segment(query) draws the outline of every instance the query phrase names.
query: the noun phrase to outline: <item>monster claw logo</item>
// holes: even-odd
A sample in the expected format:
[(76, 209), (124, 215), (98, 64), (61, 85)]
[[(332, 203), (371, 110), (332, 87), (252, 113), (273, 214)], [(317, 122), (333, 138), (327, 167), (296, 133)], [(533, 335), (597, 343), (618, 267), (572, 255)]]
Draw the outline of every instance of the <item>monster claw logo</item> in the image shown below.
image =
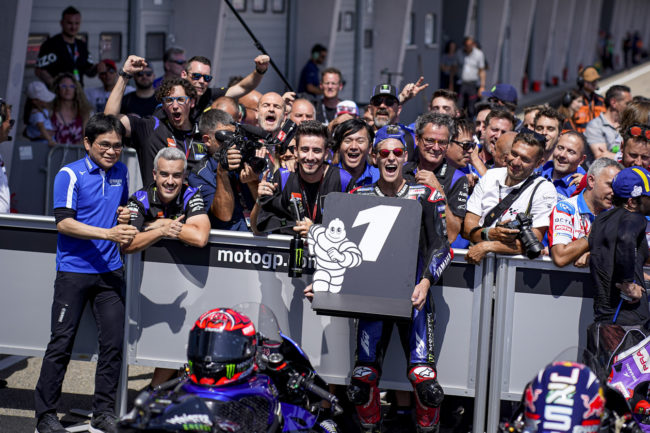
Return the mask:
[(226, 375), (228, 379), (232, 379), (235, 373), (236, 364), (227, 364), (226, 369)]

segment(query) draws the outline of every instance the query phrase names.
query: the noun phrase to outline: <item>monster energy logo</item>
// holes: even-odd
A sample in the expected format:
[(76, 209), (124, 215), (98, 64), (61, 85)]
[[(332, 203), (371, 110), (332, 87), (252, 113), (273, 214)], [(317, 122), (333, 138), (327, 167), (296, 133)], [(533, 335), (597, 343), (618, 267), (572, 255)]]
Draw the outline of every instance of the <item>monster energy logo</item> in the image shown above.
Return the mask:
[(226, 376), (229, 380), (230, 379), (234, 376), (236, 367), (236, 364), (227, 364), (226, 369)]
[(387, 90), (385, 91), (389, 90), (389, 85), (385, 84), (384, 83), (381, 87), (381, 88), (382, 91)]
[(303, 248), (296, 248), (295, 251), (295, 263), (297, 268), (302, 268), (303, 254)]

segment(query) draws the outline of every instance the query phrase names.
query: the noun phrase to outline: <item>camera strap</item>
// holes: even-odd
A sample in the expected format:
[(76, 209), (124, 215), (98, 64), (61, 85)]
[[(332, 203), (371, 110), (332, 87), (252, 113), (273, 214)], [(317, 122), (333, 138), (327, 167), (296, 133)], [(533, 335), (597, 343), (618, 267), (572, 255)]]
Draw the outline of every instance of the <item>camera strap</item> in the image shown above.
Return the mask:
[[(523, 184), (521, 187), (512, 190), (508, 195), (489, 211), (484, 220), (482, 227), (490, 227), (514, 202), (528, 187), (532, 185), (537, 178), (537, 176), (530, 176)], [(529, 203), (528, 210), (529, 212), (532, 202), (532, 194), (531, 197), (531, 203)]]
[(542, 181), (538, 182), (537, 182), (531, 194), (531, 195), (526, 211), (525, 215), (530, 215), (530, 213), (532, 206), (534, 195), (539, 186), (544, 182)]

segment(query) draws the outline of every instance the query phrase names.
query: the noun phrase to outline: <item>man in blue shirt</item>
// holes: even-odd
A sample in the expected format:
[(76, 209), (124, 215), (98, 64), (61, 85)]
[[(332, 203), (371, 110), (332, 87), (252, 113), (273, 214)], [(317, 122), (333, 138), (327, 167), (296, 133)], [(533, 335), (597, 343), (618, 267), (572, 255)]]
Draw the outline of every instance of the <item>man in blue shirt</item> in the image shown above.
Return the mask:
[(99, 356), (97, 364), (91, 425), (94, 431), (115, 432), (115, 398), (121, 368), (124, 316), (124, 273), (118, 245), (129, 243), (137, 233), (137, 228), (128, 225), (129, 213), (125, 206), (128, 196), (128, 170), (120, 161), (124, 128), (115, 116), (97, 114), (90, 119), (86, 127), (84, 142), (87, 154), (84, 158), (63, 167), (56, 176), (54, 184), (54, 213), (58, 231), (56, 264), (57, 274), (54, 284), (51, 337), (44, 356), (39, 379), (35, 392), (35, 410), (38, 421), (36, 431), (40, 433), (65, 433), (56, 415), (56, 407), (61, 394), (63, 380), (70, 358), (76, 333), (86, 301), (91, 303), (99, 332)]
[(547, 162), (541, 167), (540, 174), (555, 185), (558, 195), (558, 201), (565, 200), (570, 197), (576, 189), (578, 183), (586, 173), (584, 169), (580, 166), (586, 157), (585, 149), (586, 141), (583, 135), (574, 131), (567, 131), (561, 135), (553, 151), (552, 160)]
[(353, 177), (355, 186), (366, 186), (375, 183), (379, 178), (379, 170), (369, 163), (369, 157), (375, 135), (373, 129), (364, 120), (357, 118), (352, 118), (340, 124), (335, 130), (333, 140), (333, 151), (338, 157), (338, 162), (337, 166), (347, 171)]
[(307, 93), (315, 97), (324, 93), (320, 87), (320, 74), (319, 65), (322, 65), (325, 61), (327, 54), (327, 48), (320, 44), (315, 44), (312, 48), (310, 58), (301, 71), (298, 88), (298, 93)]

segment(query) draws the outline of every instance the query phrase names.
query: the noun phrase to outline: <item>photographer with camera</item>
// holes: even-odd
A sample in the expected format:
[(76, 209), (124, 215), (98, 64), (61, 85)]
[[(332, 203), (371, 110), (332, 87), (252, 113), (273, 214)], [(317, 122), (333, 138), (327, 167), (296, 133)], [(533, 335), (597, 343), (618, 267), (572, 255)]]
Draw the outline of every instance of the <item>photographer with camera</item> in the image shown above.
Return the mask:
[(549, 225), (549, 215), (557, 200), (557, 193), (552, 183), (533, 174), (535, 169), (542, 164), (545, 147), (544, 142), (529, 131), (519, 133), (515, 138), (510, 153), (506, 159), (507, 166), (488, 170), (477, 184), (467, 203), (467, 211), (464, 221), (463, 236), (475, 244), (469, 248), (466, 259), (469, 263), (478, 264), (487, 253), (517, 254), (524, 253), (530, 258), (537, 257), (543, 248), (541, 241)]
[(199, 189), (203, 198), (208, 214), (212, 228), (223, 230), (248, 231), (246, 214), (252, 210), (255, 203), (259, 178), (249, 164), (242, 162), (242, 153), (232, 142), (236, 129), (232, 117), (226, 112), (216, 109), (207, 110), (201, 117), (198, 126), (203, 141), (208, 148), (208, 153), (189, 174), (188, 179), (189, 185)]
[[(351, 174), (326, 162), (329, 134), (326, 126), (315, 120), (303, 121), (298, 127), (295, 138), (298, 165), (295, 173), (282, 168), (276, 171), (271, 182), (261, 181), (258, 188), (258, 198), (256, 208), (251, 217), (251, 223), (254, 231), (259, 232), (279, 231), (286, 234), (297, 232), (305, 237), (312, 223), (321, 223), (324, 198), (329, 192), (348, 192), (353, 186)], [(305, 212), (305, 218), (299, 221), (291, 210), (292, 198), (300, 201)]]

